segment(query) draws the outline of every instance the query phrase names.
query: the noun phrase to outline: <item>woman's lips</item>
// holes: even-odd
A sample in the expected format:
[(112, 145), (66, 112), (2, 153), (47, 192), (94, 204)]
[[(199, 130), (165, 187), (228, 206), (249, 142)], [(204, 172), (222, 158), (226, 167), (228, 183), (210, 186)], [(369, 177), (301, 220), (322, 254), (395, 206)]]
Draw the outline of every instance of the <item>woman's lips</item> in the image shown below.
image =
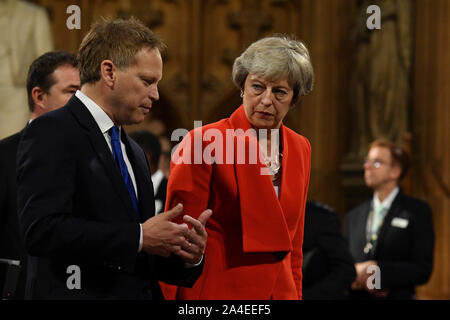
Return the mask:
[(269, 118), (274, 116), (270, 113), (265, 112), (261, 111), (257, 111), (257, 114), (264, 118)]

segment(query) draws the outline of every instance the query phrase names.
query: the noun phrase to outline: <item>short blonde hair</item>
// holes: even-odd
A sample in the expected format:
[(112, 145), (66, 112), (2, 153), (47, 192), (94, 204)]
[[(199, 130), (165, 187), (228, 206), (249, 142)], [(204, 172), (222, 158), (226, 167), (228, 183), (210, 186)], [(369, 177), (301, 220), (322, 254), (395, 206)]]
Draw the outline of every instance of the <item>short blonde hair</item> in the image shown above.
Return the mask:
[(103, 19), (93, 24), (91, 28), (84, 38), (79, 48), (78, 56), (81, 86), (85, 83), (93, 83), (100, 80), (100, 65), (103, 60), (110, 60), (120, 69), (127, 68), (135, 62), (136, 53), (145, 47), (156, 48), (161, 52), (165, 47), (164, 43), (147, 27), (137, 19), (133, 17), (127, 20), (121, 19), (113, 20)]
[(243, 89), (246, 78), (249, 74), (255, 74), (274, 81), (287, 77), (289, 85), (292, 87), (294, 92), (291, 105), (294, 105), (302, 95), (308, 94), (313, 89), (314, 73), (308, 50), (302, 42), (283, 35), (263, 38), (251, 44), (234, 62), (232, 72), (232, 77), (234, 82), (238, 88)]

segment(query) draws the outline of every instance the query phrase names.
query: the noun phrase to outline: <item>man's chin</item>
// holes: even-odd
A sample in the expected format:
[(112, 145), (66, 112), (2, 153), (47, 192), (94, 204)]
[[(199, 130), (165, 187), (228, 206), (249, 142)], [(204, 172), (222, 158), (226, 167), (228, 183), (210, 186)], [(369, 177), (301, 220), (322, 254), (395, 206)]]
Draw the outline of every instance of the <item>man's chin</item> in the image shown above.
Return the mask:
[(372, 188), (373, 189), (374, 188), (374, 184), (370, 181), (367, 181), (366, 179), (365, 184), (368, 188)]
[(140, 115), (142, 116), (138, 116), (128, 119), (127, 120), (125, 124), (126, 125), (136, 125), (142, 123), (145, 119), (145, 115)]

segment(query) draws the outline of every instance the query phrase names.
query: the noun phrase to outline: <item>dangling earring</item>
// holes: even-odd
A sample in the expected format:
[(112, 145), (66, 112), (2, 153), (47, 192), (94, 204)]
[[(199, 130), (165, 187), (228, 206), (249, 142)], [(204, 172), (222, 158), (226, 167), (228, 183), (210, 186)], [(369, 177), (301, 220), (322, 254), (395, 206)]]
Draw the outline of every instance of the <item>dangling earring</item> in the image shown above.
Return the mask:
[(242, 89), (240, 92), (240, 97), (243, 98), (244, 93)]

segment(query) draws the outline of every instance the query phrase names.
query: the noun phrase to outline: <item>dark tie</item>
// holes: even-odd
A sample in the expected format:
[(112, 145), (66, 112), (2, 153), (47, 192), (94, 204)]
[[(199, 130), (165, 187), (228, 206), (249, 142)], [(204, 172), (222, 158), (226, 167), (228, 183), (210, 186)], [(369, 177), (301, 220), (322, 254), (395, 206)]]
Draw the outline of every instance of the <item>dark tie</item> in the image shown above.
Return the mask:
[(113, 154), (114, 158), (119, 165), (120, 171), (133, 204), (138, 220), (140, 222), (140, 217), (139, 212), (138, 203), (133, 183), (124, 160), (121, 147), (119, 134), (119, 130), (115, 125), (109, 130), (109, 134), (111, 138)]

